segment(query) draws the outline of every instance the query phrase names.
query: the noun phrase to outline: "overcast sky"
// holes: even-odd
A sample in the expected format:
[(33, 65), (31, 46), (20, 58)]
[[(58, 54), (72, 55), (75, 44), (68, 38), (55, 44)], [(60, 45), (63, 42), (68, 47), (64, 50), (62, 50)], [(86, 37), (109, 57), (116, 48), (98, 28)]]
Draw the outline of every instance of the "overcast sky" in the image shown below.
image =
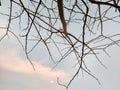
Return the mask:
[[(71, 62), (67, 62), (64, 64), (60, 64), (57, 69), (52, 70), (51, 68), (53, 68), (50, 66), (53, 66), (51, 62), (47, 63), (48, 59), (45, 55), (41, 56), (41, 58), (34, 60), (33, 61), (34, 64), (36, 68), (36, 71), (33, 71), (32, 67), (28, 61), (25, 57), (24, 53), (22, 49), (15, 38), (14, 37), (10, 35), (10, 38), (6, 38), (1, 42), (0, 43), (0, 90), (65, 90), (65, 88), (57, 84), (57, 77), (59, 77), (61, 83), (66, 84), (70, 79), (70, 77), (72, 77), (74, 70), (72, 71), (67, 67), (73, 65), (74, 61), (72, 59), (74, 59), (71, 55), (70, 60), (71, 58)], [(68, 90), (120, 90), (120, 48), (119, 48), (115, 46), (108, 49), (108, 51), (111, 57), (109, 57), (104, 54), (100, 54), (100, 57), (103, 63), (106, 65), (107, 69), (106, 69), (97, 62), (96, 61), (93, 57), (89, 57), (89, 59), (87, 59), (87, 65), (91, 71), (99, 80), (101, 84), (100, 86), (95, 79), (85, 73), (82, 75), (83, 74), (79, 74), (79, 77), (76, 77), (74, 81), (72, 83)], [(2, 26), (6, 25), (6, 20), (2, 17), (0, 17), (0, 26)], [(111, 22), (109, 25), (106, 25), (106, 29), (111, 31), (110, 32), (110, 33), (114, 33), (114, 30), (111, 30), (112, 26)], [(119, 29), (119, 25), (117, 25), (113, 28), (117, 30)], [(1, 37), (4, 33), (5, 32), (0, 32), (0, 35)]]
[[(63, 70), (50, 70), (52, 69), (48, 67), (41, 64), (40, 62), (34, 61), (32, 62), (35, 64), (36, 70), (34, 72), (30, 64), (27, 60), (20, 57), (17, 51), (18, 50), (15, 46), (16, 44), (11, 41), (13, 40), (9, 39), (7, 39), (1, 43), (0, 46), (0, 90), (66, 90), (63, 87), (58, 85), (56, 79), (58, 77), (59, 77), (61, 82), (64, 83), (66, 83), (70, 76), (70, 73), (66, 72)], [(97, 81), (88, 75), (84, 73), (84, 77), (80, 74), (73, 82), (69, 88), (69, 90), (119, 90), (120, 88), (120, 84), (119, 86), (120, 80), (120, 58), (119, 54), (120, 48), (118, 51), (118, 48), (114, 48), (110, 50), (111, 58), (109, 58), (105, 56), (102, 57), (104, 57), (102, 61), (104, 61), (104, 63), (107, 67), (107, 69), (104, 68), (97, 63), (93, 61), (91, 57), (91, 61), (88, 61), (88, 64), (91, 70), (100, 81), (101, 83), (101, 85), (98, 84)], [(94, 63), (95, 65), (93, 65)], [(10, 41), (7, 41), (8, 40)]]
[[(43, 58), (39, 61), (33, 61), (36, 67), (36, 71), (33, 71), (33, 70), (30, 64), (27, 60), (22, 57), (21, 57), (20, 53), (23, 50), (19, 51), (21, 49), (17, 49), (20, 48), (18, 43), (16, 43), (17, 41), (10, 36), (10, 38), (5, 38), (0, 44), (0, 90), (65, 90), (65, 88), (61, 86), (58, 85), (56, 79), (58, 76), (60, 79), (61, 83), (66, 83), (70, 78), (71, 74), (65, 71), (68, 70), (64, 67), (68, 67), (65, 65), (61, 65), (62, 70), (59, 69), (55, 70), (50, 70), (52, 69), (48, 66), (43, 64), (45, 63), (47, 63), (43, 61), (47, 61), (45, 57), (43, 60)], [(84, 73), (84, 77), (80, 74), (73, 82), (69, 88), (69, 90), (120, 90), (120, 84), (119, 86), (120, 80), (120, 57), (119, 52), (120, 54), (120, 48), (116, 47), (113, 47), (108, 50), (111, 57), (109, 57), (105, 55), (101, 55), (101, 58), (103, 62), (107, 67), (107, 69), (103, 68), (100, 64), (95, 61), (94, 58), (89, 59), (87, 64), (91, 70), (94, 75), (100, 80), (101, 85), (98, 84), (97, 81), (90, 76)], [(40, 61), (42, 61), (43, 62), (41, 65)], [(1, 25), (5, 24), (0, 22), (1, 24)], [(71, 63), (73, 62), (69, 62), (67, 65)], [(63, 66), (65, 69), (66, 70), (63, 70)], [(2, 19), (0, 21), (4, 22)], [(1, 35), (3, 34), (1, 31)]]

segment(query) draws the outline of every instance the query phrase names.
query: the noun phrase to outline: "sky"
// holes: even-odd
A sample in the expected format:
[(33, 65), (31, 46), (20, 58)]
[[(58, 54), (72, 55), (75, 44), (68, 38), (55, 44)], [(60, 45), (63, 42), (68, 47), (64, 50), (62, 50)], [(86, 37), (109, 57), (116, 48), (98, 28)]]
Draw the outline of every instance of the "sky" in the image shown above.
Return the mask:
[[(65, 90), (65, 88), (57, 84), (57, 77), (59, 77), (61, 82), (64, 83), (65, 83), (69, 80), (71, 76), (70, 73), (66, 72), (66, 70), (60, 69), (62, 70), (58, 69), (52, 70), (49, 66), (43, 65), (46, 63), (41, 63), (37, 61), (33, 61), (34, 64), (36, 68), (36, 72), (35, 70), (34, 72), (28, 60), (21, 57), (18, 52), (17, 45), (12, 38), (8, 39), (5, 39), (5, 40), (1, 42), (0, 47), (0, 90)], [(120, 55), (119, 57), (120, 49), (118, 48), (114, 47), (109, 50), (111, 56), (110, 58), (104, 55), (103, 56), (101, 55), (103, 63), (107, 66), (107, 69), (104, 68), (93, 60), (91, 57), (91, 59), (87, 64), (92, 72), (99, 80), (101, 84), (100, 86), (97, 82), (97, 81), (88, 75), (84, 73), (84, 76), (81, 75), (81, 74), (73, 81), (68, 90), (119, 90), (120, 88), (120, 84), (119, 86), (120, 80)], [(64, 68), (66, 66), (65, 64)]]
[[(15, 36), (9, 35), (9, 37), (7, 37), (3, 40), (0, 43), (0, 90), (66, 90), (65, 88), (57, 84), (57, 77), (61, 78), (59, 79), (61, 83), (65, 84), (69, 81), (73, 74), (76, 67), (72, 72), (70, 68), (69, 70), (69, 66), (73, 65), (74, 61), (72, 59), (74, 59), (71, 55), (70, 60), (71, 58), (71, 62), (65, 62), (65, 64), (61, 64), (55, 69), (53, 69), (50, 67), (54, 65), (50, 62), (48, 62), (48, 59), (45, 55), (41, 56), (41, 58), (31, 61), (34, 63), (36, 70), (37, 71), (34, 71), (31, 65), (25, 57), (24, 52), (14, 37)], [(93, 57), (88, 57), (87, 61), (87, 65), (91, 71), (99, 80), (101, 84), (99, 85), (97, 81), (86, 73), (80, 74), (75, 79), (72, 83), (68, 89), (69, 90), (120, 90), (120, 48), (116, 46), (114, 46), (108, 49), (110, 56), (110, 57), (104, 54), (100, 54), (100, 58), (104, 64), (107, 68), (105, 68), (98, 63)], [(6, 24), (6, 19), (4, 19), (1, 15), (0, 18), (0, 26), (5, 26)], [(112, 23), (108, 23), (110, 24), (106, 25), (106, 29), (112, 31), (109, 33), (115, 33), (113, 32), (115, 31), (110, 29), (113, 28)], [(119, 30), (119, 25), (115, 25), (114, 29)], [(0, 38), (3, 34), (4, 36), (4, 34), (3, 30), (2, 33), (0, 30)]]
[(19, 57), (16, 52), (17, 51), (13, 51), (13, 49), (6, 52), (3, 50), (3, 53), (1, 50), (0, 63), (0, 90), (40, 90), (38, 89), (47, 90), (64, 90), (63, 88), (58, 86), (56, 82), (56, 79), (57, 77), (65, 79), (66, 77), (67, 79), (68, 74), (63, 71), (53, 71), (49, 68), (44, 66), (39, 63), (35, 62), (33, 62), (36, 67), (36, 71), (33, 71), (32, 67), (31, 66), (27, 60), (24, 60)]

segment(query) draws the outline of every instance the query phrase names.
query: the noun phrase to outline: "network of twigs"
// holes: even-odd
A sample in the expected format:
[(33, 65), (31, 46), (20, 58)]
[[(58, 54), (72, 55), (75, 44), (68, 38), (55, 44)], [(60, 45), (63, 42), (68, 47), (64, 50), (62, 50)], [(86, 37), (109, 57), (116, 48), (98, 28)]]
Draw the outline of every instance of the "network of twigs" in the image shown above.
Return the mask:
[[(116, 37), (120, 37), (119, 33), (112, 35), (108, 35), (104, 34), (104, 23), (111, 21), (113, 22), (120, 23), (120, 11), (119, 0), (8, 0), (7, 3), (9, 3), (9, 11), (8, 13), (0, 12), (0, 15), (3, 15), (8, 17), (8, 23), (7, 27), (1, 26), (0, 27), (1, 30), (6, 30), (6, 32), (3, 37), (0, 38), (0, 41), (4, 39), (8, 34), (9, 33), (13, 34), (17, 39), (23, 48), (25, 52), (27, 57), (33, 68), (35, 71), (35, 68), (32, 62), (29, 57), (29, 55), (36, 47), (42, 43), (45, 47), (47, 49), (48, 53), (55, 65), (56, 68), (59, 63), (61, 63), (67, 57), (68, 57), (73, 53), (76, 57), (77, 64), (76, 65), (78, 68), (71, 79), (70, 80), (67, 85), (64, 85), (59, 82), (59, 77), (57, 80), (58, 84), (64, 86), (68, 88), (71, 83), (77, 76), (80, 72), (80, 71), (84, 71), (97, 80), (99, 84), (100, 84), (99, 80), (92, 74), (86, 65), (85, 62), (84, 58), (88, 55), (93, 55), (100, 64), (105, 67), (101, 61), (100, 61), (96, 51), (102, 51), (106, 53), (106, 49), (111, 46), (115, 45), (119, 46), (120, 40), (119, 38), (115, 39)], [(56, 62), (54, 59), (49, 46), (50, 42), (54, 44), (59, 53), (60, 59)], [(17, 36), (15, 32), (11, 30), (11, 26), (18, 22), (19, 29), (23, 31), (24, 34)], [(34, 46), (30, 48), (29, 47), (29, 42), (32, 38)], [(22, 43), (19, 38), (24, 38), (25, 42), (26, 43)], [(79, 35), (75, 35), (75, 34), (71, 32), (76, 32), (74, 31), (79, 31)], [(78, 25), (78, 28), (73, 29), (74, 25)], [(1, 0), (0, 4), (2, 8), (2, 2), (4, 2), (5, 1)], [(69, 30), (70, 25), (73, 28)], [(108, 15), (111, 11), (112, 15)], [(65, 46), (62, 48), (59, 45)], [(92, 36), (88, 36), (89, 33)], [(87, 38), (90, 37), (92, 38)]]

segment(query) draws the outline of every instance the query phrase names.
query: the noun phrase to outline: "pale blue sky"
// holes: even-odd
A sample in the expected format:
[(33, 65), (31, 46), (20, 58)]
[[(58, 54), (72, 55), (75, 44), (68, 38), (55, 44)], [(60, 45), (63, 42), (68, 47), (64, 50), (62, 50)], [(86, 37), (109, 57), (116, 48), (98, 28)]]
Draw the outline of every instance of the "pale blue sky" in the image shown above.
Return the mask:
[[(0, 90), (65, 90), (65, 88), (61, 86), (58, 85), (56, 81), (57, 76), (61, 77), (60, 78), (61, 83), (67, 83), (74, 72), (76, 68), (73, 68), (74, 58), (73, 56), (69, 57), (68, 60), (67, 60), (62, 63), (60, 63), (56, 69), (52, 71), (51, 68), (54, 66), (52, 62), (48, 60), (48, 58), (45, 53), (46, 53), (42, 47), (41, 49), (43, 53), (39, 58), (35, 57), (40, 55), (39, 54), (35, 56), (33, 53), (33, 56), (31, 58), (35, 59), (32, 61), (38, 65), (35, 66), (39, 66), (37, 68), (38, 70), (34, 72), (31, 67), (31, 66), (27, 60), (25, 58), (25, 54), (21, 47), (20, 46), (17, 41), (14, 37), (10, 35), (10, 38), (5, 38), (0, 44)], [(107, 69), (106, 69), (99, 64), (94, 58), (90, 56), (86, 58), (86, 64), (94, 75), (98, 78), (101, 84), (100, 86), (95, 79), (85, 73), (83, 77), (81, 73), (80, 73), (78, 78), (77, 76), (70, 86), (68, 90), (120, 90), (120, 48), (116, 46), (107, 49), (111, 57), (109, 57), (106, 55), (102, 53), (99, 56), (99, 57), (104, 64), (105, 66), (106, 64)], [(119, 28), (119, 24), (107, 23), (105, 23), (105, 29), (107, 34), (108, 32), (111, 34), (112, 34), (116, 32), (120, 33)], [(6, 25), (6, 17), (3, 17), (1, 14), (0, 17), (0, 26), (2, 26)], [(1, 8), (0, 6), (0, 11), (7, 11), (7, 8)], [(0, 36), (4, 35), (2, 34), (4, 33), (0, 31)], [(3, 5), (7, 6), (6, 0)], [(77, 27), (73, 26), (74, 29), (77, 30)], [(54, 55), (56, 55), (56, 52), (53, 51)], [(76, 34), (77, 32), (78, 31), (74, 32)], [(13, 25), (13, 27), (15, 26), (17, 25)], [(54, 50), (54, 47), (50, 47), (53, 48)]]
[[(57, 86), (56, 80), (57, 76), (55, 76), (51, 73), (47, 71), (46, 70), (46, 74), (42, 72), (43, 73), (34, 72), (36, 73), (29, 73), (29, 70), (32, 71), (31, 65), (27, 61), (26, 59), (24, 63), (23, 63), (24, 59), (22, 59), (17, 52), (15, 47), (16, 45), (15, 43), (13, 44), (9, 42), (7, 42), (6, 45), (2, 43), (1, 42), (0, 49), (0, 71), (0, 90), (40, 90), (64, 90), (66, 89), (62, 87), (58, 85)], [(101, 84), (102, 85), (98, 85), (97, 81), (90, 76), (85, 73), (84, 74), (84, 78), (80, 73), (79, 75), (72, 83), (68, 90), (119, 90), (120, 88), (120, 84), (119, 86), (120, 80), (120, 58), (119, 54), (120, 49), (113, 47), (115, 48), (111, 48), (110, 52), (111, 58), (108, 57), (104, 55), (101, 55), (101, 58), (103, 62), (107, 67), (107, 69), (104, 68), (92, 58), (87, 61), (88, 62), (87, 64), (92, 73), (100, 80)], [(64, 78), (62, 76), (60, 80), (62, 83), (66, 83), (69, 77), (70, 73), (66, 72), (69, 71), (68, 66), (69, 68), (69, 63), (66, 64), (68, 65), (59, 65), (57, 72), (58, 71), (60, 70), (60, 67), (64, 73), (67, 74)], [(46, 62), (41, 62), (46, 65), (44, 66), (43, 64), (43, 68), (49, 68), (50, 65), (46, 66), (47, 65)], [(12, 44), (11, 48), (7, 45), (9, 44)], [(39, 68), (37, 69), (41, 71), (41, 68)], [(39, 62), (35, 62), (39, 64), (41, 63)], [(57, 73), (56, 71), (55, 69), (55, 73)], [(25, 68), (20, 68), (23, 67)], [(10, 38), (9, 40), (11, 40)], [(44, 61), (43, 59), (42, 61)], [(64, 69), (66, 70), (63, 70)], [(58, 75), (59, 77), (59, 74)]]

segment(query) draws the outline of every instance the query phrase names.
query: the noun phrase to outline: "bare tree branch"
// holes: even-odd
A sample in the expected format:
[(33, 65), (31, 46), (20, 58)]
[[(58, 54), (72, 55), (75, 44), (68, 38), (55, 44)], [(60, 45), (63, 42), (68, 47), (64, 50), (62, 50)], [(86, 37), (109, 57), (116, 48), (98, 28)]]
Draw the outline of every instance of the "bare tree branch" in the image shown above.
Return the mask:
[[(114, 34), (107, 32), (107, 34), (104, 28), (105, 24), (109, 22), (120, 24), (120, 0), (37, 0), (27, 0), (29, 1), (23, 0), (9, 0), (8, 3), (9, 7), (9, 11), (8, 13), (4, 12), (0, 12), (0, 16), (5, 16), (8, 18), (8, 22), (7, 26), (0, 26), (0, 30), (6, 30), (5, 35), (1, 36), (0, 41), (2, 41), (10, 32), (16, 38), (24, 50), (27, 58), (35, 71), (35, 67), (31, 60), (30, 56), (37, 46), (42, 45), (47, 51), (47, 53), (50, 57), (54, 65), (53, 69), (56, 68), (61, 63), (65, 60), (72, 55), (74, 55), (75, 59), (75, 63), (73, 66), (77, 67), (76, 71), (66, 85), (62, 84), (59, 80), (59, 78), (57, 78), (57, 82), (58, 84), (67, 88), (71, 85), (73, 80), (81, 73), (84, 72), (91, 76), (92, 77), (100, 84), (99, 80), (96, 76), (91, 73), (89, 67), (87, 67), (85, 58), (90, 55), (91, 56), (95, 57), (95, 58), (105, 69), (106, 67), (104, 64), (100, 59), (98, 53), (103, 52), (109, 56), (109, 52), (106, 52), (108, 48), (114, 45), (120, 47), (120, 33), (117, 32)], [(53, 50), (51, 50), (51, 43), (56, 51), (56, 52), (58, 56), (56, 56), (57, 58), (58, 59), (54, 58)], [(14, 29), (14, 25), (18, 25), (18, 30), (22, 32), (22, 33), (17, 34)], [(32, 46), (28, 44), (32, 41)], [(24, 39), (24, 42), (21, 41), (21, 38)], [(0, 1), (0, 4), (2, 8), (1, 1), (1, 0)]]

